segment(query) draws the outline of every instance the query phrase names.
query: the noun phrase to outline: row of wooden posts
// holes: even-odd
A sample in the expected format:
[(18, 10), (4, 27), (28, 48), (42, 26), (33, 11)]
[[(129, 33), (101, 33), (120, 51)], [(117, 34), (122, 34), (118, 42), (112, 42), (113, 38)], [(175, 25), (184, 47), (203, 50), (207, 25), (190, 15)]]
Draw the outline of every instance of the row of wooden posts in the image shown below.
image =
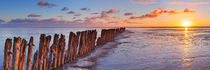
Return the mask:
[[(66, 48), (65, 46), (66, 44), (65, 35), (61, 34), (59, 39), (59, 34), (55, 34), (54, 37), (52, 45), (50, 47), (51, 38), (52, 38), (49, 34), (49, 36), (44, 35), (46, 34), (41, 34), (40, 39), (39, 45), (39, 49), (33, 54), (31, 53), (33, 52), (34, 42), (33, 44), (34, 39), (32, 36), (28, 44), (26, 40), (19, 37), (14, 37), (13, 44), (12, 46), (12, 39), (6, 39), (4, 53), (4, 61), (3, 66), (4, 70), (31, 70), (29, 69), (36, 70), (50, 70), (55, 69), (60, 67), (64, 64), (69, 63), (75, 61), (78, 57), (86, 55), (92, 51), (98, 46), (100, 46), (114, 39), (116, 36), (125, 31), (125, 28), (118, 28), (114, 29), (102, 29), (101, 36), (102, 37), (97, 38), (97, 31), (95, 30), (89, 30), (75, 33), (71, 32), (70, 31), (69, 38), (67, 48), (67, 50), (64, 49)], [(27, 63), (26, 60), (26, 50), (27, 46), (28, 48)], [(12, 56), (12, 66), (10, 62), (11, 60), (11, 54)], [(32, 56), (33, 55), (33, 59), (32, 61)], [(26, 62), (26, 66), (25, 64)]]

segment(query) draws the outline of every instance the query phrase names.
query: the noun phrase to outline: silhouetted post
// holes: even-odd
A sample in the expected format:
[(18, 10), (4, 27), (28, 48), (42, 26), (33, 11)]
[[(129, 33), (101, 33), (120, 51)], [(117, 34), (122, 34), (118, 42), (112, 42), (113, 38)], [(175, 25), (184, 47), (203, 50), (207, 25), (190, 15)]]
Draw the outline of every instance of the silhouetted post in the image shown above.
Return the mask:
[(27, 42), (25, 39), (23, 39), (21, 45), (20, 49), (20, 53), (19, 57), (20, 55), (19, 66), (19, 70), (25, 70), (25, 63), (26, 59), (25, 61), (26, 54)]
[(28, 50), (27, 63), (27, 65), (26, 70), (30, 70), (31, 68), (31, 62), (32, 58), (33, 46), (34, 46), (33, 41), (34, 41), (33, 37), (31, 37), (28, 45), (29, 45)]
[(10, 62), (11, 56), (9, 55), (13, 52), (11, 52), (12, 44), (12, 39), (6, 39), (4, 50), (4, 65), (3, 63), (4, 70), (10, 70), (10, 65), (11, 67)]
[(12, 65), (12, 70), (18, 70), (18, 66), (20, 57), (20, 53), (21, 41), (22, 40), (19, 36), (18, 38), (14, 37), (13, 51)]

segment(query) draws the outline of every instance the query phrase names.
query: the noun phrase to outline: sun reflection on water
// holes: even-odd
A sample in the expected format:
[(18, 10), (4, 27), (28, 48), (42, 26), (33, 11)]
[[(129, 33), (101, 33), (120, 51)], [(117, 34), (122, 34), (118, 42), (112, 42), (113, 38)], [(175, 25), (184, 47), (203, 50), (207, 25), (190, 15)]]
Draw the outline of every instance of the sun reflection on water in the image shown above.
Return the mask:
[(190, 69), (191, 69), (191, 63), (189, 63), (193, 61), (193, 59), (191, 58), (189, 58), (190, 46), (190, 42), (189, 38), (190, 40), (189, 34), (189, 30), (188, 32), (189, 28), (186, 27), (184, 33), (185, 37), (184, 35), (184, 55), (182, 57), (182, 64), (183, 62), (182, 67), (183, 70)]

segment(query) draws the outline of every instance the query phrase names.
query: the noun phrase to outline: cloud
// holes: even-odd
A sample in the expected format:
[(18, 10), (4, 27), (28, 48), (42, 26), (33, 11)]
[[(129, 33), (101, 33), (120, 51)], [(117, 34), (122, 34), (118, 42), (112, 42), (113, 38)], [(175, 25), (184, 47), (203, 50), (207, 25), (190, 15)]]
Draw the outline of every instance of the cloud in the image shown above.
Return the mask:
[(207, 8), (210, 9), (210, 7)]
[(111, 9), (108, 11), (105, 12), (107, 13), (113, 13), (117, 12), (117, 9)]
[(98, 15), (100, 13), (94, 12), (96, 13), (91, 13), (91, 15)]
[(202, 1), (192, 2), (188, 2), (176, 1), (172, 1), (168, 2), (168, 4), (173, 5), (180, 5), (184, 4), (193, 6), (198, 5), (209, 4), (209, 1)]
[(172, 1), (168, 2), (168, 4), (175, 5), (179, 4), (183, 4), (183, 2), (177, 1)]
[(134, 14), (130, 12), (129, 12), (123, 14), (126, 16), (129, 16)]
[(60, 10), (65, 11), (69, 10), (69, 8), (65, 7)]
[(156, 0), (130, 0), (131, 3), (136, 4), (152, 4), (156, 3)]
[(53, 7), (57, 5), (55, 4), (51, 4), (47, 2), (43, 1), (39, 1), (41, 2), (38, 2), (38, 6), (47, 7)]
[(86, 11), (90, 11), (90, 9), (88, 8), (82, 8), (79, 10)]
[(8, 24), (39, 24), (43, 25), (48, 24), (53, 24), (66, 23), (67, 21), (57, 19), (57, 18), (43, 19), (23, 19), (19, 18), (17, 19), (13, 19), (8, 22)]
[(80, 13), (78, 13), (73, 16), (82, 16), (82, 14)]
[(40, 20), (38, 19), (13, 19), (9, 21), (8, 24), (22, 24), (33, 23), (31, 24), (36, 23), (40, 22)]
[(186, 3), (189, 5), (200, 5), (205, 4), (209, 4), (209, 1), (203, 1), (199, 2), (192, 2)]
[(1, 19), (0, 20), (0, 24), (4, 23), (5, 21)]
[(68, 14), (75, 14), (75, 12), (73, 11), (69, 11)]
[(28, 17), (41, 17), (41, 15), (33, 14), (29, 14)]
[(195, 13), (196, 11), (189, 10), (188, 8), (185, 8), (184, 11), (170, 10), (169, 11), (165, 9), (160, 8), (158, 9), (153, 10), (153, 12), (148, 13), (144, 15), (138, 17), (134, 16), (131, 16), (130, 19), (140, 19), (141, 20), (151, 18), (156, 18), (164, 14), (169, 14), (170, 15), (182, 13)]

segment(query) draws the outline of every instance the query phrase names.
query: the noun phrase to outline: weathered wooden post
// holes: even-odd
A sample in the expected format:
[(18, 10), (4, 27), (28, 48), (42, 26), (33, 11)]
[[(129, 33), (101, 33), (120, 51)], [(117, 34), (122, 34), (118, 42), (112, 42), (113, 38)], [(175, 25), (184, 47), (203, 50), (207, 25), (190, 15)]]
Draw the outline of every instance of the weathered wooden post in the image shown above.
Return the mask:
[(34, 54), (33, 61), (32, 70), (38, 70), (38, 52), (37, 50)]
[(81, 32), (80, 38), (80, 42), (79, 45), (80, 43), (79, 47), (79, 51), (78, 56), (81, 56), (83, 52), (84, 40), (84, 32), (85, 31)]
[(71, 48), (73, 43), (73, 34), (75, 33), (71, 32), (69, 34), (68, 46), (67, 53), (67, 57), (66, 61), (69, 62), (71, 58), (73, 53), (72, 54), (73, 48)]
[(48, 55), (50, 42), (51, 40), (51, 36), (50, 35), (46, 37), (46, 46), (43, 48), (44, 52), (43, 51), (44, 56), (43, 61), (44, 59), (43, 64), (43, 70), (48, 70), (48, 65), (49, 61), (48, 57), (49, 59)]
[(27, 64), (26, 70), (30, 70), (31, 68), (31, 62), (32, 58), (33, 46), (34, 46), (33, 41), (34, 41), (33, 37), (31, 37), (28, 45), (29, 46), (28, 49)]
[(26, 62), (25, 58), (26, 56), (24, 55), (26, 55), (27, 41), (24, 39), (23, 38), (20, 49), (20, 53), (19, 57), (20, 55), (19, 66), (19, 70), (25, 70), (25, 60)]
[(44, 53), (44, 49), (46, 46), (46, 35), (45, 34), (41, 34), (39, 46), (39, 53), (38, 66), (38, 70), (42, 70), (43, 66), (43, 61)]
[(61, 38), (60, 42), (61, 40), (60, 44), (61, 50), (59, 51), (61, 51), (60, 64), (61, 67), (64, 63), (65, 50), (65, 35), (62, 35), (61, 33)]
[(51, 70), (52, 66), (52, 62), (53, 54), (51, 50), (51, 47), (50, 50), (49, 59), (47, 67), (49, 67), (46, 69)]
[(18, 38), (14, 37), (13, 51), (12, 65), (12, 70), (18, 70), (19, 69), (18, 66), (20, 57), (20, 53), (21, 41), (22, 40), (19, 36)]
[(57, 61), (58, 61), (57, 57), (58, 53), (59, 39), (59, 35), (57, 34), (55, 34), (54, 37), (53, 45), (51, 47), (51, 51), (53, 54), (53, 66), (52, 64), (53, 69), (56, 68), (57, 68)]
[(6, 39), (4, 50), (4, 63), (3, 64), (4, 70), (10, 70), (10, 65), (11, 67), (10, 62), (11, 56), (9, 55), (13, 52), (11, 52), (12, 44), (12, 39)]

